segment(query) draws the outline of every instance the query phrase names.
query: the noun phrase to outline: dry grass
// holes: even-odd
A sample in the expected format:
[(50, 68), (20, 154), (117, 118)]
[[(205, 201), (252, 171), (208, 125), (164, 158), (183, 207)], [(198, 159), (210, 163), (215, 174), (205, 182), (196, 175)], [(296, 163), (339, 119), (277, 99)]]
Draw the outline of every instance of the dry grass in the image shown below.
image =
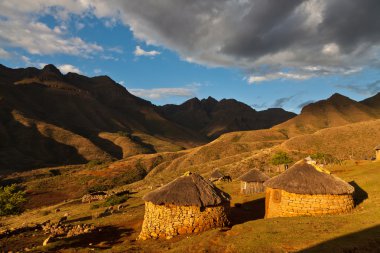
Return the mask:
[[(103, 250), (107, 252), (293, 252), (301, 250), (313, 252), (346, 252), (368, 250), (364, 252), (375, 252), (380, 246), (379, 236), (380, 214), (380, 189), (378, 185), (380, 162), (350, 162), (328, 168), (346, 181), (353, 181), (368, 194), (368, 199), (364, 199), (355, 209), (352, 213), (341, 215), (333, 215), (321, 217), (305, 217), (262, 219), (263, 201), (264, 194), (245, 196), (239, 194), (239, 181), (234, 181), (230, 183), (218, 183), (218, 187), (232, 195), (232, 207), (237, 203), (242, 203), (242, 207), (233, 209), (235, 225), (228, 232), (222, 232), (218, 229), (211, 230), (200, 234), (188, 236), (180, 236), (171, 240), (134, 241), (140, 232), (144, 211), (143, 202), (141, 198), (148, 190), (143, 190), (133, 195), (126, 203), (128, 205), (125, 209), (110, 216), (93, 220), (88, 217), (102, 210), (100, 209), (91, 209), (91, 204), (81, 204), (74, 200), (56, 205), (29, 211), (19, 216), (8, 217), (0, 221), (5, 226), (17, 227), (26, 221), (31, 222), (42, 222), (48, 219), (53, 221), (57, 220), (66, 212), (70, 213), (69, 222), (75, 223), (91, 223), (101, 228), (106, 232), (97, 232), (86, 237), (81, 237), (76, 240), (70, 239), (54, 242), (47, 247), (38, 247), (36, 251), (87, 252), (91, 249)], [(7, 241), (1, 240), (1, 242), (14, 243), (21, 239), (20, 245), (26, 246), (25, 242), (41, 245), (43, 237), (37, 234), (34, 238), (29, 235), (23, 239), (16, 237)], [(53, 211), (57, 208), (61, 209), (58, 214)]]

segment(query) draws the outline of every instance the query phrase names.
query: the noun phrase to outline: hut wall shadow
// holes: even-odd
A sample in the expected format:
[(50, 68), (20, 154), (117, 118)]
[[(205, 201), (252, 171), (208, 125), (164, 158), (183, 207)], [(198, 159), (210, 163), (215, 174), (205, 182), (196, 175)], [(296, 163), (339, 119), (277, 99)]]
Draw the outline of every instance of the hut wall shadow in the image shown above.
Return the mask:
[(365, 252), (380, 252), (380, 225), (378, 225), (373, 227), (353, 233), (348, 234), (331, 240), (326, 241), (306, 249), (297, 252), (307, 253), (320, 252), (348, 253)]
[(231, 207), (230, 214), (230, 220), (233, 226), (234, 225), (241, 224), (250, 221), (259, 219), (263, 219), (265, 215), (265, 198), (262, 198), (240, 204), (236, 203), (234, 207)]
[(355, 191), (353, 196), (354, 198), (354, 202), (355, 206), (359, 205), (360, 204), (365, 200), (368, 199), (368, 193), (362, 188), (354, 181), (349, 182), (349, 184), (355, 188)]
[[(65, 238), (57, 241), (55, 246), (49, 249), (56, 251), (64, 249), (83, 248), (87, 248), (92, 247), (90, 248), (107, 249), (112, 248), (112, 246), (121, 243), (120, 239), (124, 236), (128, 236), (132, 234), (134, 230), (129, 228), (123, 229), (119, 229), (115, 227), (111, 226), (106, 226), (104, 227), (97, 228), (94, 232), (73, 237), (69, 238)], [(92, 246), (88, 246), (91, 242)], [(101, 231), (98, 230), (101, 229)]]

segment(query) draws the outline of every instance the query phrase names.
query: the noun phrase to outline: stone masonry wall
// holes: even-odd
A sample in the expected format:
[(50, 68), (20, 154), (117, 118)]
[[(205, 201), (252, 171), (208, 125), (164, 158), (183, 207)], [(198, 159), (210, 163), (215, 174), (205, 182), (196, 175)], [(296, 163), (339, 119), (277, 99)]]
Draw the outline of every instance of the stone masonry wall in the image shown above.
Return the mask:
[(354, 208), (354, 201), (352, 195), (307, 195), (291, 193), (281, 190), (267, 188), (266, 198), (270, 197), (266, 202), (266, 218), (279, 217), (304, 216), (314, 216), (330, 214), (337, 214), (349, 212)]
[(243, 182), (242, 180), (241, 185), (241, 194), (244, 194), (249, 195), (257, 193), (264, 192), (265, 188), (261, 182)]
[(229, 225), (228, 215), (229, 211), (229, 203), (222, 205), (211, 207), (201, 208), (197, 206), (186, 206), (164, 205), (156, 205), (150, 202), (145, 202), (145, 214), (141, 232), (139, 238), (144, 240), (150, 238), (165, 238), (170, 239), (173, 235), (195, 233), (218, 227)]

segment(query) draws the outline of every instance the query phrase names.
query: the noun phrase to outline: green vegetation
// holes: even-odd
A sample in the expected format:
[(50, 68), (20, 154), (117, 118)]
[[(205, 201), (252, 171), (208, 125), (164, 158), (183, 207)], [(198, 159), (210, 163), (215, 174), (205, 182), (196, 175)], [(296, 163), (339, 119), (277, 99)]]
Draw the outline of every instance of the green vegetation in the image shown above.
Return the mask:
[(19, 189), (16, 184), (11, 185), (3, 187), (0, 187), (0, 216), (2, 216), (14, 214), (18, 214), (22, 212), (22, 204), (26, 201), (25, 196), (25, 192)]
[(105, 206), (112, 206), (116, 205), (121, 204), (127, 201), (129, 197), (128, 196), (128, 195), (123, 194), (125, 195), (119, 195), (121, 196), (116, 195), (110, 196), (112, 197), (107, 198), (103, 205), (103, 206), (107, 207)]
[(96, 184), (98, 185), (94, 185), (92, 186), (87, 189), (88, 193), (92, 193), (102, 191), (106, 191), (112, 188), (112, 186), (110, 185), (102, 185)]
[(278, 165), (289, 164), (293, 162), (293, 160), (286, 152), (280, 151), (279, 151), (272, 156), (271, 161), (272, 164), (278, 166)]

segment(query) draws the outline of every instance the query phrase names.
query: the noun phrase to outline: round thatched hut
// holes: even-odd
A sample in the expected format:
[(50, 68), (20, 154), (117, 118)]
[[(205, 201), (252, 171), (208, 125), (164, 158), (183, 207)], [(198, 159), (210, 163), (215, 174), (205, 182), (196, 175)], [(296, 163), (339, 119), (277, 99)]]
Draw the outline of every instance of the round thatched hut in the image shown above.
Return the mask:
[(264, 192), (265, 188), (262, 184), (269, 179), (270, 179), (267, 175), (260, 171), (256, 169), (252, 169), (238, 178), (241, 180), (241, 193), (244, 194), (250, 195), (255, 193)]
[(191, 173), (178, 178), (164, 186), (157, 189), (149, 193), (142, 198), (145, 200), (145, 214), (141, 233), (139, 239), (158, 238), (170, 238), (176, 235), (200, 232), (211, 228), (229, 225), (228, 215), (230, 206), (229, 198), (228, 194), (223, 192), (216, 187), (209, 181), (197, 174)]
[(307, 163), (303, 160), (294, 165), (287, 171), (265, 182), (266, 192), (265, 206), (266, 218), (277, 217), (302, 216), (311, 216), (329, 214), (336, 214), (348, 212), (354, 208), (354, 204), (353, 195), (354, 189), (351, 185), (337, 177), (332, 175), (327, 171), (315, 165)]
[(225, 175), (217, 169), (215, 170), (211, 173), (209, 181), (210, 180), (212, 182), (216, 181), (221, 180), (223, 179)]

